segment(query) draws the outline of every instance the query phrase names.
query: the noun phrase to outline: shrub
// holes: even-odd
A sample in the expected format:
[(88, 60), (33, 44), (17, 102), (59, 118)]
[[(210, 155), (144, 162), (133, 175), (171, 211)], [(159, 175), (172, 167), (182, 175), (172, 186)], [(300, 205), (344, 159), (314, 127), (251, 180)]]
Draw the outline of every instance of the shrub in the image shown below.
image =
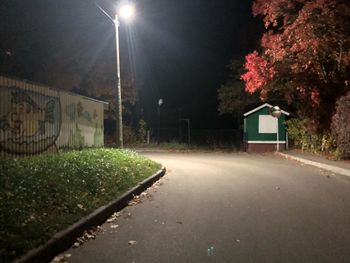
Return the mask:
[(308, 129), (308, 119), (302, 120), (295, 118), (286, 121), (287, 129), (289, 137), (292, 141), (295, 147), (314, 152), (328, 152), (332, 150), (333, 146), (332, 140), (331, 136), (327, 133), (322, 134), (318, 134)]
[(337, 150), (339, 157), (344, 158), (350, 158), (350, 91), (344, 97), (339, 98), (336, 104), (336, 112), (332, 118), (331, 131), (332, 136), (336, 142)]
[(295, 146), (300, 148), (303, 149), (307, 147), (308, 143), (308, 138), (307, 140), (308, 135), (305, 123), (307, 121), (294, 118), (287, 121), (286, 120), (287, 129), (289, 137), (293, 142)]

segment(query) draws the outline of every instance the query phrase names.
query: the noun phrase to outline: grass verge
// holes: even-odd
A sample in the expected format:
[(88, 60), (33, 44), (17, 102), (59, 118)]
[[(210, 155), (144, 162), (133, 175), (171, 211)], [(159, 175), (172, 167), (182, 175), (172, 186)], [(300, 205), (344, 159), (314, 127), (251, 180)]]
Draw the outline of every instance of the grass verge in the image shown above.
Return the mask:
[(108, 149), (92, 149), (87, 150), (67, 152), (55, 155), (45, 155), (16, 159), (0, 159), (0, 166), (0, 262), (8, 262), (45, 242), (57, 232), (72, 224), (101, 206), (115, 199), (144, 179), (150, 176), (160, 169), (160, 165), (131, 151)]

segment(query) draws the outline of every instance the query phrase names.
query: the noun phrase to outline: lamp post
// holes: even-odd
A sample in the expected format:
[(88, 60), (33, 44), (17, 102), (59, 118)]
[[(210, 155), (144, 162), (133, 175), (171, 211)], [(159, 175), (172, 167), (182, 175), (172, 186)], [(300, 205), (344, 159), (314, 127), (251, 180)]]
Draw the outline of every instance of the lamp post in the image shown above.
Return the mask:
[(160, 144), (160, 128), (161, 118), (161, 114), (160, 109), (164, 101), (162, 100), (164, 99), (159, 99), (158, 102), (158, 127), (157, 140), (157, 144)]
[(273, 106), (270, 110), (271, 115), (276, 118), (277, 121), (275, 122), (277, 123), (276, 126), (276, 149), (278, 153), (279, 151), (279, 117), (280, 117), (282, 112), (280, 108), (277, 106)]
[(122, 114), (122, 109), (121, 90), (120, 63), (119, 40), (119, 16), (123, 18), (127, 22), (131, 21), (134, 16), (135, 12), (134, 6), (130, 4), (124, 4), (118, 8), (118, 12), (115, 15), (115, 19), (109, 16), (109, 15), (102, 7), (95, 3), (98, 9), (105, 15), (113, 22), (115, 27), (116, 47), (116, 53), (117, 75), (117, 92), (116, 103), (117, 101), (116, 110), (116, 143), (117, 147), (123, 148), (123, 137)]
[(116, 141), (117, 147), (123, 148), (123, 137), (122, 114), (122, 107), (121, 90), (120, 63), (120, 59), (119, 32), (119, 16), (125, 20), (125, 21), (129, 21), (133, 18), (134, 14), (134, 6), (130, 5), (124, 5), (120, 7), (119, 12), (116, 13), (114, 22), (115, 26), (116, 48), (116, 53), (117, 75), (117, 98), (116, 125)]

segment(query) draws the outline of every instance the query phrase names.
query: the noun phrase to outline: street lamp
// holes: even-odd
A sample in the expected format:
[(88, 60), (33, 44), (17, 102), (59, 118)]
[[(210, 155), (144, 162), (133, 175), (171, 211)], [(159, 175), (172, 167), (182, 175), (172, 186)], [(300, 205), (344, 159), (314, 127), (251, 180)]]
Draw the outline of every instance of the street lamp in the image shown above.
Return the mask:
[(159, 99), (158, 102), (158, 129), (157, 140), (157, 144), (160, 144), (160, 130), (161, 116), (160, 109), (164, 101), (162, 100), (164, 99)]
[(115, 18), (114, 22), (115, 26), (116, 46), (116, 52), (117, 74), (117, 103), (116, 126), (116, 141), (117, 147), (123, 148), (123, 138), (122, 115), (122, 111), (121, 88), (120, 66), (119, 35), (119, 16), (123, 19), (128, 22), (130, 22), (134, 16), (135, 12), (133, 11), (135, 10), (133, 5), (129, 4), (124, 4), (126, 5), (120, 6), (119, 11), (115, 14)]
[(276, 134), (277, 132), (276, 141), (276, 149), (278, 153), (279, 151), (279, 122), (278, 120), (281, 115), (282, 111), (281, 110), (278, 106), (273, 106), (270, 110), (270, 114), (274, 117), (275, 117), (277, 121), (276, 128)]

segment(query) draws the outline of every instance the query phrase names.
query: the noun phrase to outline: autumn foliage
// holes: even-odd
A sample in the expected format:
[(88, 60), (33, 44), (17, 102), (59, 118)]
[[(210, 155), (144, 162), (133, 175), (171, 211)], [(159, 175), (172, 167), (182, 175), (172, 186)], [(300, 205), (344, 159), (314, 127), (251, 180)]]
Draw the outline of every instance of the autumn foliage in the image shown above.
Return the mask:
[(246, 56), (246, 62), (245, 67), (250, 70), (241, 77), (246, 83), (246, 91), (250, 93), (254, 93), (257, 89), (261, 89), (263, 94), (263, 88), (267, 86), (273, 79), (276, 73), (272, 64), (266, 59), (260, 56), (256, 50), (254, 52)]
[(255, 0), (253, 4), (253, 15), (262, 17), (266, 30), (261, 39), (261, 52), (255, 51), (247, 55), (245, 67), (247, 72), (241, 77), (245, 82), (247, 92), (260, 91), (262, 99), (267, 99), (270, 92), (278, 92), (283, 95), (288, 102), (296, 106), (300, 117), (310, 119), (312, 127), (319, 131), (327, 130), (330, 126), (331, 118), (335, 111), (335, 104), (338, 98), (344, 95), (350, 88), (349, 84), (350, 78), (350, 0)]

